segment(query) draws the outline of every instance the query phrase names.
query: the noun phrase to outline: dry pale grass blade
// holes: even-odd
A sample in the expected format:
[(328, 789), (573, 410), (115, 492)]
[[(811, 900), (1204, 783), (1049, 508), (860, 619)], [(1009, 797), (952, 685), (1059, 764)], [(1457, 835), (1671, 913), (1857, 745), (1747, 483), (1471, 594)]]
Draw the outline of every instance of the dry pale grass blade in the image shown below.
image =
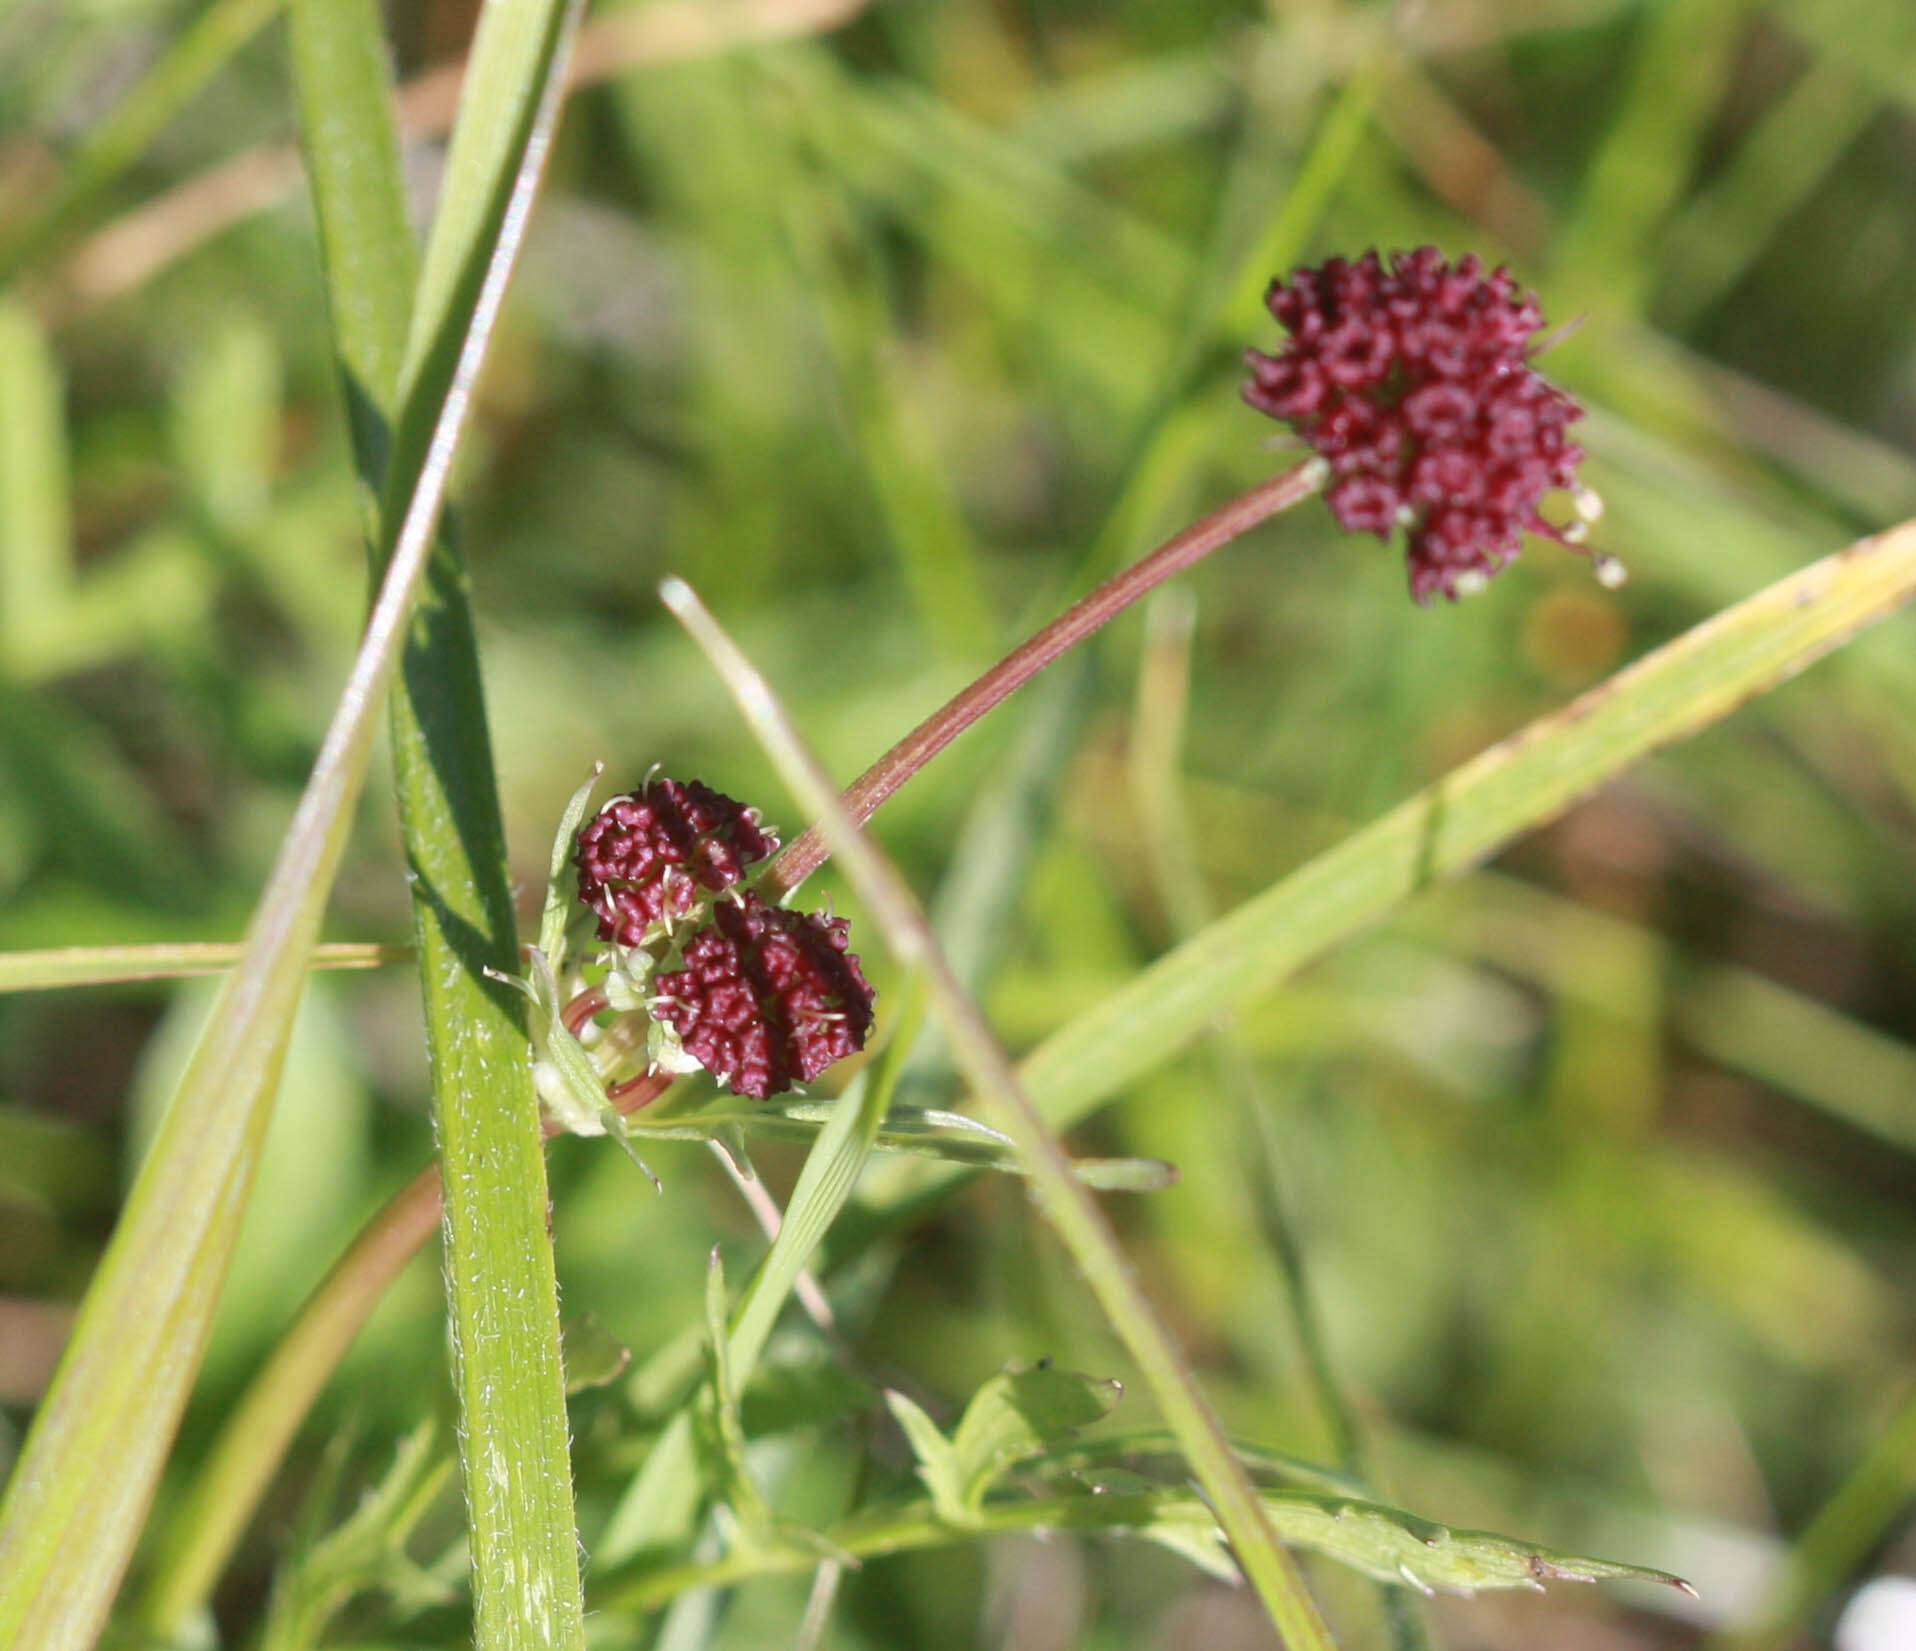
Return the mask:
[[(135, 290), (204, 243), (243, 220), (285, 202), (299, 186), (303, 168), (296, 144), (253, 148), (207, 169), (94, 233), (75, 250), (58, 281), (56, 307), (70, 313), (89, 309)], [(596, 84), (633, 71), (841, 28), (864, 10), (870, 0), (736, 0), (712, 5), (693, 0), (672, 0), (593, 21), (582, 33), (569, 72), (569, 86)], [(414, 143), (443, 137), (451, 128), (468, 65), (462, 59), (427, 70), (398, 90), (397, 115), (402, 138)]]
[[(187, 942), (115, 946), (79, 946), (0, 954), (0, 993), (194, 977), (221, 972), (238, 964), (243, 950), (241, 942)], [(410, 948), (356, 942), (323, 943), (312, 948), (308, 964), (315, 969), (366, 969), (409, 959)]]
[(663, 600), (706, 654), (759, 743), (805, 811), (816, 816), (847, 875), (901, 963), (921, 969), (931, 1005), (968, 1080), (994, 1103), (1028, 1170), (1035, 1202), (1066, 1246), (1112, 1326), (1137, 1364), (1185, 1454), (1246, 1579), (1255, 1589), (1275, 1628), (1296, 1651), (1335, 1651), (1334, 1643), (1295, 1564), (1280, 1543), (1195, 1374), (1143, 1290), (1108, 1223), (1033, 1103), (985, 1019), (957, 979), (904, 878), (857, 824), (767, 684), (684, 581), (671, 578), (660, 588)]

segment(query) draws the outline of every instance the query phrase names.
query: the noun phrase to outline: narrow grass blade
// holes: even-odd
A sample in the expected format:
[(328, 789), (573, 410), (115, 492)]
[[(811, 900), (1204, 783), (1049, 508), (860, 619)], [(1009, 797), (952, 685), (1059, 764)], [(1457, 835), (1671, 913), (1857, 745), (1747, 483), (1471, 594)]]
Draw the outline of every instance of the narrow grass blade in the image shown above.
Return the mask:
[(1698, 321), (1719, 304), (1810, 199), (1829, 185), (1838, 162), (1877, 117), (1881, 107), (1862, 71), (1845, 56), (1815, 56), (1792, 85), (1763, 111), (1707, 185), (1688, 200), (1680, 216), (1658, 240), (1659, 270), (1667, 277), (1656, 284), (1656, 315), (1659, 328), (1675, 338), (1689, 338)]
[(905, 1047), (895, 1040), (883, 1062), (837, 1104), (806, 1161), (789, 1200), (778, 1235), (735, 1306), (730, 1321), (730, 1360), (740, 1383), (748, 1380), (778, 1315), (849, 1196), (875, 1145), (895, 1089)]
[(0, 670), (17, 677), (29, 669), (41, 635), (57, 630), (73, 579), (71, 522), (62, 379), (45, 335), (26, 306), (10, 296), (0, 299), (0, 384), (6, 385), (7, 415), (0, 423)]
[[(178, 979), (220, 972), (234, 966), (244, 953), (242, 943), (210, 942), (62, 948), (0, 955), (0, 994), (159, 979)], [(341, 969), (371, 968), (410, 958), (409, 949), (370, 943), (343, 942), (314, 945), (307, 960), (310, 968)]]
[(786, 230), (809, 299), (815, 306), (833, 354), (865, 471), (926, 633), (945, 654), (962, 660), (994, 643), (998, 630), (976, 544), (946, 472), (946, 461), (913, 397), (904, 392), (898, 367), (870, 341), (895, 335), (900, 329), (887, 311), (876, 252), (844, 198), (838, 178), (829, 184), (803, 171), (787, 154), (782, 172), (769, 183), (783, 204)]
[(1564, 227), (1554, 249), (1556, 266), (1608, 309), (1641, 307), (1655, 262), (1648, 254), (1667, 214), (1688, 188), (1723, 95), (1736, 73), (1748, 15), (1745, 0), (1671, 0), (1647, 12), (1635, 39), (1636, 50), (1628, 89), (1587, 172), (1576, 214)]
[[(517, 972), (518, 943), (464, 571), (451, 545), (435, 555), (426, 617), (408, 654), (394, 710), (393, 741), (403, 828), (414, 880), (414, 913), (445, 1188), (446, 1279), (471, 1549), (476, 1642), (480, 1647), (581, 1645), (583, 1637), (556, 1284), (548, 1234), (543, 1140), (517, 1007), (485, 971)], [(398, 506), (415, 476), (440, 474), (451, 456), (435, 429), (438, 409), (468, 406), (479, 360), (464, 344), (472, 317), (489, 326), (505, 293), (556, 125), (579, 0), (495, 0), (485, 9), (468, 67), (439, 206), (409, 313), (383, 258), (411, 265), (389, 103), (372, 7), (302, 0), (295, 14), (295, 57), (362, 476), (381, 493), (376, 560), (405, 551)]]
[(950, 972), (934, 935), (899, 874), (857, 827), (766, 684), (682, 580), (665, 584), (662, 597), (714, 663), (753, 732), (807, 813), (818, 818), (834, 851), (902, 963), (920, 968), (961, 1070), (998, 1105), (1027, 1163), (1035, 1194), (1137, 1364), (1185, 1451), (1240, 1564), (1292, 1651), (1332, 1651), (1333, 1642), (1294, 1564), (1279, 1543), (1210, 1406), (1143, 1292), (1094, 1200), (1074, 1176), (1059, 1143), (1048, 1132), (985, 1021)]
[(1899, 1524), (1916, 1483), (1916, 1395), (1909, 1398), (1810, 1521), (1749, 1621), (1706, 1642), (1704, 1651), (1779, 1651), (1804, 1641), (1806, 1628), (1826, 1603), (1848, 1586)]

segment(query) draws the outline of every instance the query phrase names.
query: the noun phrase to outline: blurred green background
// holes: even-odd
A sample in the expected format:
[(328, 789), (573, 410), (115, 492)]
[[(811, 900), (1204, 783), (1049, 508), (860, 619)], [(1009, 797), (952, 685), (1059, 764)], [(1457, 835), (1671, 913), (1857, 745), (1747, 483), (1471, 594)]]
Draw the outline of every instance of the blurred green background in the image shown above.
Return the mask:
[[(596, 8), (555, 166), (490, 374), (460, 490), (508, 828), (530, 912), (562, 804), (596, 758), (624, 785), (661, 763), (798, 821), (653, 591), (682, 573), (737, 632), (845, 779), (1082, 586), (1289, 459), (1236, 394), (1239, 352), (1279, 337), (1257, 297), (1297, 261), (1428, 243), (1510, 264), (1567, 334), (1546, 367), (1586, 404), (1587, 479), (1609, 503), (1598, 539), (1633, 575), (1617, 593), (1548, 543), (1464, 605), (1416, 610), (1398, 556), (1306, 504), (1189, 575), (1151, 635), (1136, 616), (966, 738), (882, 812), (877, 829), (947, 925), (1006, 1041), (1022, 1049), (1127, 978), (1179, 933), (1641, 653), (1802, 564), (1916, 511), (1916, 12), (1903, 0), (1324, 3), (769, 0)], [(1906, 617), (1614, 786), (1237, 1018), (1238, 1060), (1199, 1046), (1099, 1116), (1077, 1146), (1173, 1158), (1181, 1185), (1109, 1207), (1237, 1434), (1324, 1457), (1244, 1141), (1247, 1115), (1266, 1119), (1334, 1355), (1396, 1500), (1429, 1516), (1684, 1572), (1702, 1601), (1583, 1591), (1438, 1606), (1444, 1646), (1684, 1647), (1784, 1608), (1773, 1643), (1825, 1643), (1850, 1591), (1878, 1571), (1916, 1572), (1916, 1048), (1916, 635)], [(89, 146), (206, 10), (157, 0), (6, 0), (0, 20), (0, 612), (0, 949), (238, 935), (315, 752), (364, 607), (356, 498), (276, 24), (255, 35), (124, 157)], [(149, 986), (0, 999), (0, 1263), (10, 1448), (66, 1303), (76, 1299), (206, 994)], [(182, 1450), (189, 1457), (340, 1245), (431, 1150), (415, 990), (396, 970), (314, 980), (249, 1232)], [(1121, 1353), (1015, 1187), (985, 1184), (923, 1214), (864, 1258), (845, 1305), (857, 1366), (945, 1418), (1011, 1357), (1128, 1376)], [(563, 1293), (633, 1348), (642, 1377), (581, 1397), (573, 1412), (587, 1546), (677, 1388), (661, 1351), (699, 1327), (705, 1251), (755, 1256), (757, 1229), (705, 1153), (654, 1147), (663, 1199), (602, 1143), (563, 1141), (551, 1156)], [(1155, 1550), (1057, 1540), (874, 1563), (846, 1582), (829, 1645), (1260, 1645), (1252, 1607)], [(350, 1484), (383, 1472), (398, 1434), (445, 1404), (434, 1267), (416, 1263), (330, 1391), (220, 1606), (242, 1639), (329, 1441)], [(763, 1376), (769, 1411), (816, 1376), (787, 1495), (822, 1518), (909, 1465), (862, 1392), (832, 1393), (809, 1343)], [(334, 906), (333, 938), (404, 941), (410, 928), (389, 797), (375, 785)], [(427, 0), (388, 9), (402, 80), (457, 58), (477, 7)], [(784, 1643), (804, 1586), (759, 1584), (712, 1627), (715, 1644)], [(1167, 889), (1143, 849), (1178, 801), (1200, 877)], [(1348, 1645), (1383, 1643), (1370, 1591), (1316, 1570)], [(445, 125), (415, 93), (408, 170), (427, 210)], [(389, 1626), (364, 1606), (365, 1644), (455, 1643), (456, 1613)], [(858, 923), (883, 1012), (899, 978)]]

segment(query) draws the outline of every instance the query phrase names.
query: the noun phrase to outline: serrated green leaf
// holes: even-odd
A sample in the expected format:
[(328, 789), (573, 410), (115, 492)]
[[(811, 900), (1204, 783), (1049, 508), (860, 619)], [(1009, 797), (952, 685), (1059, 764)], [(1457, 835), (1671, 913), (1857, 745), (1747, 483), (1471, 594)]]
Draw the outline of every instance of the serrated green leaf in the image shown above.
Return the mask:
[[(1555, 1580), (1625, 1580), (1654, 1583), (1693, 1592), (1681, 1578), (1659, 1570), (1559, 1552), (1493, 1533), (1450, 1529), (1397, 1509), (1314, 1491), (1260, 1491), (1263, 1515), (1287, 1545), (1317, 1552), (1400, 1587), (1463, 1593), (1515, 1588), (1538, 1589)], [(941, 1547), (989, 1533), (1066, 1530), (1134, 1534), (1176, 1551), (1213, 1575), (1238, 1575), (1209, 1505), (1186, 1489), (1116, 1473), (1108, 1487), (1063, 1496), (999, 1498), (953, 1519), (929, 1501), (867, 1507), (827, 1534), (830, 1549), (853, 1559)], [(790, 1542), (743, 1555), (656, 1569), (608, 1585), (596, 1603), (610, 1610), (644, 1609), (692, 1588), (807, 1568), (810, 1552)], [(929, 1419), (892, 1405), (914, 1442), (941, 1438)]]
[(1008, 1467), (1069, 1437), (1074, 1431), (1104, 1418), (1123, 1396), (1120, 1383), (1042, 1364), (1027, 1368), (1009, 1368), (982, 1385), (970, 1401), (951, 1440), (963, 1501), (975, 1512)]
[[(1381, 1503), (1303, 1489), (1262, 1491), (1259, 1496), (1272, 1525), (1287, 1545), (1315, 1552), (1387, 1583), (1423, 1591), (1469, 1595), (1484, 1591), (1518, 1589), (1542, 1590), (1551, 1581), (1633, 1580), (1694, 1592), (1683, 1579), (1661, 1570), (1557, 1551), (1496, 1533), (1453, 1528)], [(1144, 1497), (1149, 1510), (1135, 1523), (1136, 1533), (1176, 1551), (1213, 1574), (1235, 1574), (1211, 1510), (1184, 1491), (1160, 1491)], [(1137, 1490), (1114, 1486), (1113, 1507), (1134, 1508), (1140, 1500)]]
[[(1102, 1434), (1095, 1439), (1046, 1451), (1042, 1467), (1049, 1473), (1066, 1473), (1086, 1479), (1102, 1489), (1117, 1488), (1125, 1478), (1136, 1478), (1142, 1464), (1154, 1459), (1175, 1463), (1178, 1452), (1176, 1439), (1161, 1427)], [(1249, 1470), (1336, 1496), (1363, 1498), (1365, 1488), (1344, 1471), (1234, 1438), (1233, 1448)]]

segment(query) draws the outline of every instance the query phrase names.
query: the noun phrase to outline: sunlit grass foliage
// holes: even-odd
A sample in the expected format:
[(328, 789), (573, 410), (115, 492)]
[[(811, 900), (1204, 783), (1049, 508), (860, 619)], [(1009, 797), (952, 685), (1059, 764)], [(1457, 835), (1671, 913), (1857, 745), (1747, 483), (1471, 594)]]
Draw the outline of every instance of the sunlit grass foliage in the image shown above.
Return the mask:
[[(1903, 0), (1554, 0), (1538, 6), (900, 0), (522, 0), (129, 0), (75, 7), (16, 0), (0, 22), (0, 1463), (25, 1462), (0, 1510), (0, 1643), (205, 1645), (1156, 1646), (1291, 1646), (1824, 1645), (1869, 1585), (1916, 1570), (1916, 649), (1899, 605), (1915, 586), (1916, 276), (1916, 16)], [(540, 1134), (526, 1041), (551, 1019), (497, 977), (530, 979), (560, 817), (597, 762), (603, 799), (659, 772), (752, 801), (788, 843), (811, 823), (791, 742), (763, 745), (659, 590), (683, 579), (748, 657), (839, 786), (1078, 596), (1309, 452), (1240, 399), (1244, 351), (1280, 348), (1265, 286), (1301, 265), (1423, 246), (1509, 268), (1553, 328), (1532, 364), (1577, 401), (1593, 558), (1544, 539), (1466, 600), (1413, 606), (1403, 557), (1306, 498), (1209, 556), (965, 732), (871, 816), (883, 862), (824, 865), (804, 903), (845, 916), (878, 1002), (871, 1044), (769, 1120), (695, 1074), (614, 1141)], [(377, 578), (412, 549), (423, 595), (392, 587), (394, 709), (363, 640)], [(1697, 1591), (1554, 1580), (1614, 1574), (1587, 1554), (1686, 1577)]]

